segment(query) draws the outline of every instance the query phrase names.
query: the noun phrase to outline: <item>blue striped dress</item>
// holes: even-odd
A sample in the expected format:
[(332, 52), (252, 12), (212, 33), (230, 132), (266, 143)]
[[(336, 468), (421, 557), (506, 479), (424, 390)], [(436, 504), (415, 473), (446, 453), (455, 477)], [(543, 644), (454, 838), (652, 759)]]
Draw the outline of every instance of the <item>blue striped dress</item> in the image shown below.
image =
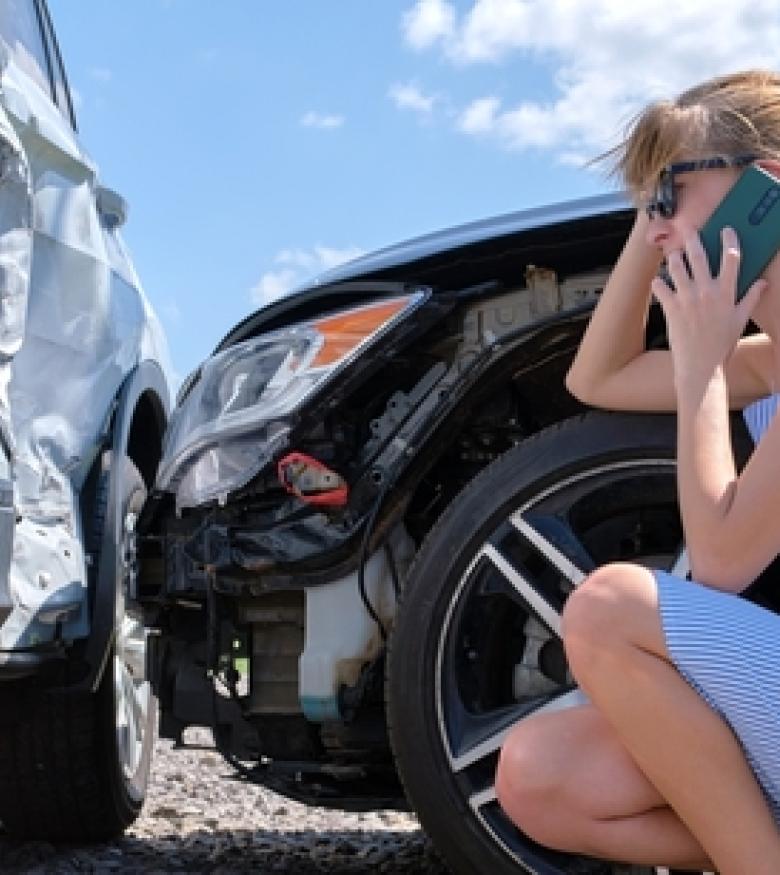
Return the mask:
[[(668, 651), (679, 672), (710, 706), (726, 720), (739, 740), (777, 821), (780, 825), (780, 616), (738, 596), (702, 586), (661, 571), (656, 571), (660, 613)], [(778, 396), (772, 396), (749, 406), (744, 412), (745, 422), (756, 443), (769, 425), (778, 407)]]

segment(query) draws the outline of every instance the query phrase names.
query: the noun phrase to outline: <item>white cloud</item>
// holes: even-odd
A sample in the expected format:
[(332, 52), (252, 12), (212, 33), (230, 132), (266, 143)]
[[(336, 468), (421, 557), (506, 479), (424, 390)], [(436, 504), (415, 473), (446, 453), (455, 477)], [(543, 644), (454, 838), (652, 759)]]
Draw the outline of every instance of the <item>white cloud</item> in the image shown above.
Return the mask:
[(301, 270), (317, 271), (331, 268), (362, 255), (364, 251), (357, 247), (348, 247), (344, 249), (339, 249), (318, 244), (310, 250), (296, 249), (289, 249), (281, 251), (276, 258), (278, 263), (288, 265)]
[(260, 280), (251, 290), (250, 295), (252, 303), (260, 307), (265, 306), (283, 297), (297, 285), (298, 272), (292, 269), (282, 269), (284, 270), (267, 271)]
[(402, 84), (398, 83), (393, 85), (389, 90), (389, 95), (395, 104), (400, 109), (411, 110), (422, 115), (428, 115), (432, 111), (437, 99), (435, 95), (429, 95), (425, 94), (413, 83)]
[(474, 101), (463, 111), (458, 120), (457, 125), (463, 132), (471, 134), (483, 134), (488, 133), (494, 128), (496, 121), (496, 113), (501, 103), (496, 97), (486, 97)]
[(344, 116), (333, 114), (325, 114), (314, 111), (308, 111), (301, 117), (300, 122), (303, 127), (312, 127), (320, 129), (333, 129), (341, 127), (345, 121)]
[(257, 284), (251, 289), (250, 296), (252, 303), (259, 307), (265, 306), (282, 297), (314, 275), (360, 256), (364, 251), (356, 246), (340, 249), (317, 244), (311, 249), (298, 248), (281, 250), (274, 258), (275, 268), (264, 273)]
[[(614, 143), (631, 115), (650, 99), (672, 96), (694, 83), (719, 73), (752, 67), (780, 68), (780, 17), (777, 13), (777, 0), (738, 0), (718, 6), (716, 15), (710, 0), (655, 0), (654, 4), (596, 0), (578, 4), (567, 0), (476, 0), (459, 16), (453, 4), (444, 0), (419, 0), (403, 17), (406, 41), (416, 49), (438, 45), (446, 58), (461, 68), (461, 77), (469, 65), (501, 62), (513, 56), (521, 63), (542, 63), (554, 71), (551, 78), (555, 93), (549, 100), (503, 101), (492, 93), (484, 94), (460, 111), (455, 125), (469, 135), (489, 137), (509, 149), (550, 149), (565, 163), (576, 161), (579, 156), (594, 155)], [(504, 72), (500, 80), (503, 93), (511, 81)]]
[(419, 50), (427, 48), (437, 42), (451, 38), (454, 26), (455, 16), (452, 4), (443, 0), (419, 0), (414, 6), (403, 15), (402, 27), (407, 42), (414, 48)]
[(88, 73), (91, 78), (102, 83), (107, 83), (111, 81), (113, 77), (113, 72), (107, 67), (94, 66), (88, 69)]

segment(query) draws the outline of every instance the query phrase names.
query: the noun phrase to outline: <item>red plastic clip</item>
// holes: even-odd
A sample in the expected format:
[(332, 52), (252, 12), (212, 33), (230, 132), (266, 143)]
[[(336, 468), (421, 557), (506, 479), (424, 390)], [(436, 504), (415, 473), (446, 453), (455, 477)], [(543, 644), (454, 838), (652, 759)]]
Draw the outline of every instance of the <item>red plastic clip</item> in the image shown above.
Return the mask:
[(344, 506), (348, 499), (348, 486), (342, 477), (314, 458), (302, 453), (294, 452), (285, 456), (279, 461), (277, 469), (281, 485), (289, 492), (309, 504), (325, 506)]

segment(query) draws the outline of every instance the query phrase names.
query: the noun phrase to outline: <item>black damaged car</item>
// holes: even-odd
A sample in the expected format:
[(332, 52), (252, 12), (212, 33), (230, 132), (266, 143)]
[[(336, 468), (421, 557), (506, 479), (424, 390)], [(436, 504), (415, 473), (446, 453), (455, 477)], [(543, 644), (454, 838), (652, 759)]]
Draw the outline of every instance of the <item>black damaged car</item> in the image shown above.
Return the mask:
[[(617, 559), (684, 571), (685, 555), (676, 498), (674, 417), (588, 412), (566, 392), (563, 379), (589, 316), (630, 228), (634, 213), (619, 195), (609, 195), (518, 213), (433, 234), (356, 260), (247, 318), (233, 330), (181, 389), (154, 489), (139, 521), (139, 593), (150, 629), (148, 672), (160, 706), (162, 736), (179, 740), (188, 725), (211, 726), (220, 751), (245, 777), (306, 803), (350, 809), (413, 808), (449, 865), (457, 872), (519, 873), (650, 872), (553, 852), (531, 842), (506, 819), (497, 802), (492, 780), (502, 740), (511, 725), (541, 708), (564, 707), (577, 699), (560, 640), (559, 619), (567, 595), (592, 568)], [(664, 321), (652, 310), (647, 344), (664, 345)], [(752, 444), (741, 419), (735, 419), (735, 441), (744, 455)]]

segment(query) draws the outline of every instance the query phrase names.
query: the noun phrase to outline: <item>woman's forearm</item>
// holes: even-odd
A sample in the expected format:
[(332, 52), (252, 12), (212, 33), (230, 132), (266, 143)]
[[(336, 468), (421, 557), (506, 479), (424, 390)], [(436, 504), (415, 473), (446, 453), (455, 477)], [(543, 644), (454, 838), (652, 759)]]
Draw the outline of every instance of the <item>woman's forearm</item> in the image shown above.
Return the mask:
[(601, 386), (645, 350), (645, 333), (650, 297), (650, 283), (657, 272), (662, 256), (646, 243), (648, 218), (640, 211), (622, 252), (611, 274), (594, 311), (566, 379), (567, 388), (582, 401), (598, 404)]
[(723, 369), (719, 367), (708, 381), (695, 387), (678, 386), (678, 485), (680, 509), (693, 578), (716, 588), (732, 590), (741, 588), (746, 581), (731, 580), (722, 556), (729, 551), (724, 523), (734, 498), (737, 482), (737, 477), (730, 434), (728, 391)]

